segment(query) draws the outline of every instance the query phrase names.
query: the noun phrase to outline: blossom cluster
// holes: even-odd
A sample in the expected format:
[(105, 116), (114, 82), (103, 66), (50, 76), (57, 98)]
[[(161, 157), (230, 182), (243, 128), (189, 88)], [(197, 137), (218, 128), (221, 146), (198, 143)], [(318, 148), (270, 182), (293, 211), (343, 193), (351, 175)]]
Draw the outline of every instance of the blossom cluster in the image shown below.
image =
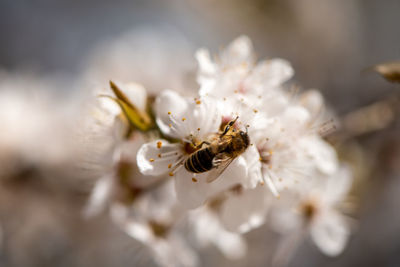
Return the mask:
[(324, 253), (331, 256), (337, 255), (344, 249), (350, 233), (351, 222), (338, 207), (345, 201), (352, 184), (351, 170), (339, 161), (335, 150), (322, 136), (330, 129), (329, 121), (324, 114), (325, 108), (322, 95), (316, 90), (299, 92), (287, 85), (294, 73), (290, 63), (282, 59), (271, 59), (257, 62), (250, 39), (244, 35), (235, 40), (217, 56), (212, 57), (207, 49), (200, 49), (195, 54), (198, 64), (197, 80), (199, 87), (197, 95), (183, 95), (173, 90), (165, 90), (156, 95), (149, 95), (144, 87), (138, 84), (111, 82), (112, 92), (101, 92), (94, 114), (96, 123), (104, 125), (112, 141), (108, 152), (110, 164), (96, 184), (85, 212), (88, 217), (107, 209), (113, 221), (129, 235), (148, 247), (157, 263), (162, 266), (197, 266), (200, 260), (195, 252), (198, 247), (214, 244), (228, 259), (242, 257), (246, 251), (246, 242), (243, 234), (265, 224), (282, 236), (281, 241), (276, 249), (274, 263), (281, 264), (306, 235), (310, 236), (317, 247)]

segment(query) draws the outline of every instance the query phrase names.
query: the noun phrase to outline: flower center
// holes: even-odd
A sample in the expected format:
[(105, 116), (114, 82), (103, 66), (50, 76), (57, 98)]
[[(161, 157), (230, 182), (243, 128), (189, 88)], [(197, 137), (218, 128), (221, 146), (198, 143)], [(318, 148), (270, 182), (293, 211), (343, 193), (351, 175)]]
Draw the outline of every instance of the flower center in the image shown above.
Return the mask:
[(318, 210), (316, 203), (313, 201), (307, 201), (303, 203), (302, 203), (300, 207), (300, 211), (306, 221), (311, 221), (315, 216)]
[(165, 224), (160, 223), (153, 220), (150, 220), (148, 223), (153, 232), (154, 235), (161, 238), (165, 238), (167, 235), (170, 229), (170, 227)]

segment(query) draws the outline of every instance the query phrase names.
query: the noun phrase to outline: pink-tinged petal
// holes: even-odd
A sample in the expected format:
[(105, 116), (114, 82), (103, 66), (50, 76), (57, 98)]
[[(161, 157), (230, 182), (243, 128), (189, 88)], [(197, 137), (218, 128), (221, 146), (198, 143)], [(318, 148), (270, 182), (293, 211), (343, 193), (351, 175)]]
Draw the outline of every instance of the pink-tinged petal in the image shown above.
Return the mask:
[(139, 169), (142, 174), (156, 176), (168, 173), (168, 171), (172, 169), (174, 165), (182, 155), (182, 150), (180, 144), (171, 144), (164, 140), (155, 140), (155, 141), (142, 145), (137, 154), (137, 162)]
[(176, 174), (175, 183), (175, 187), (178, 200), (181, 204), (187, 208), (192, 209), (200, 206), (209, 198), (234, 186), (234, 185), (241, 184), (245, 181), (247, 175), (246, 164), (243, 158), (239, 157), (233, 161), (229, 167), (214, 181), (210, 183), (206, 181), (210, 171), (199, 175), (194, 175), (193, 173), (189, 172), (184, 169)]
[(172, 118), (177, 118), (179, 120), (185, 116), (183, 114), (188, 110), (188, 104), (187, 100), (174, 91), (169, 90), (165, 90), (158, 96), (155, 102), (155, 108), (154, 106), (156, 116), (156, 120), (157, 124), (162, 132), (167, 135), (174, 138), (178, 138), (182, 137), (180, 133), (175, 129), (170, 126), (174, 123)]
[(341, 215), (333, 211), (325, 211), (325, 214), (320, 214), (316, 221), (313, 224), (311, 228), (311, 236), (313, 240), (319, 249), (325, 254), (329, 256), (335, 256), (341, 253), (345, 247), (349, 236), (350, 235), (349, 226), (345, 218)]
[(238, 193), (232, 193), (224, 202), (221, 208), (220, 219), (221, 217), (221, 222), (227, 230), (234, 232), (244, 233), (258, 227), (264, 223), (266, 213), (268, 209), (268, 194), (270, 194), (264, 186), (258, 186), (257, 188), (245, 190)]

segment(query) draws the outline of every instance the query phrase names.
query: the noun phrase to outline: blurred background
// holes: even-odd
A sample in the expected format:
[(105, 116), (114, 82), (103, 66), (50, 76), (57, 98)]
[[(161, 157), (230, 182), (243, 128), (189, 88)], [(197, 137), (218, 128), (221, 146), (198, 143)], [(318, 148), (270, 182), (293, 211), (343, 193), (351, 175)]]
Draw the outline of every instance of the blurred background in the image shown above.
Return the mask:
[[(0, 139), (0, 266), (145, 266), (154, 264), (146, 258), (146, 251), (112, 224), (106, 215), (89, 221), (83, 219), (81, 213), (96, 174), (84, 175), (76, 173), (72, 131), (75, 118), (79, 118), (83, 100), (94, 87), (106, 87), (109, 79), (143, 83), (152, 93), (167, 88), (183, 91), (196, 90), (193, 74), (196, 68), (193, 52), (200, 47), (207, 47), (216, 53), (240, 34), (248, 35), (253, 41), (258, 59), (280, 57), (291, 62), (296, 72), (294, 82), (303, 88), (318, 88), (326, 98), (327, 103), (345, 122), (360, 109), (378, 102), (384, 104), (391, 115), (383, 125), (358, 132), (345, 123), (334, 142), (342, 156), (356, 167), (358, 183), (355, 189), (358, 208), (355, 216), (358, 226), (343, 254), (336, 258), (325, 257), (308, 241), (300, 248), (290, 266), (400, 266), (400, 215), (398, 205), (400, 201), (400, 157), (399, 84), (389, 83), (376, 73), (363, 71), (376, 64), (400, 59), (400, 2), (396, 0), (376, 1), (353, 0), (349, 1), (309, 0), (290, 1), (274, 0), (213, 0), (193, 1), (117, 0), (113, 1), (95, 0), (20, 1), (4, 0), (0, 2)], [(206, 266), (265, 266), (272, 252), (265, 236), (272, 234), (261, 228), (246, 234), (250, 245), (248, 257), (236, 262), (230, 262), (212, 248), (202, 252), (202, 263)], [(376, 120), (388, 118), (377, 111)], [(360, 116), (360, 121), (372, 116)]]

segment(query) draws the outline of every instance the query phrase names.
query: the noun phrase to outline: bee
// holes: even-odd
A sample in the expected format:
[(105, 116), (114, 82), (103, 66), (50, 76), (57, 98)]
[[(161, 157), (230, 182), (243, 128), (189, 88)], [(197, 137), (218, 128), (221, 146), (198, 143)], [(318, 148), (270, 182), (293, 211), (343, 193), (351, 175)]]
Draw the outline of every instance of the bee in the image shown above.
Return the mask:
[[(197, 146), (198, 150), (194, 152), (188, 157), (184, 163), (186, 170), (193, 173), (203, 173), (208, 171), (215, 170), (207, 178), (207, 182), (209, 183), (217, 179), (233, 160), (244, 152), (248, 147), (250, 142), (246, 126), (246, 132), (240, 130), (236, 130), (233, 126), (239, 117), (229, 122), (221, 133), (211, 142), (204, 141), (199, 145)], [(207, 145), (204, 148), (203, 145)]]

